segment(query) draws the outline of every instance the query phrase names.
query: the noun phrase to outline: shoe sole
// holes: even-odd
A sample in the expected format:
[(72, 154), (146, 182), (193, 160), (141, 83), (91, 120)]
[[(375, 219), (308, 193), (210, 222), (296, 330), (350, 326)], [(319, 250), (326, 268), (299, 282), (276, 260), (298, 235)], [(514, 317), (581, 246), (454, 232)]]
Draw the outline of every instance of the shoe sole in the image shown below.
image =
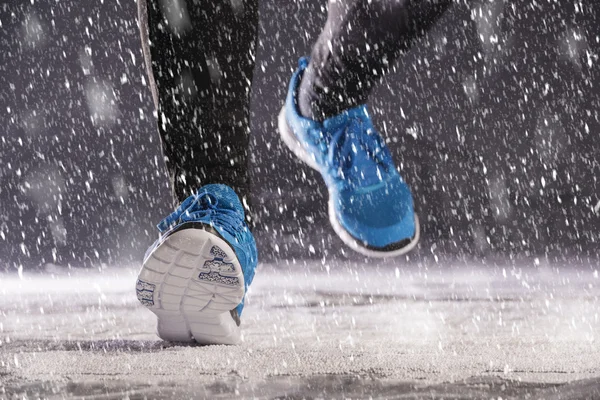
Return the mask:
[[(383, 258), (384, 257), (393, 257), (405, 254), (412, 250), (418, 242), (420, 237), (420, 226), (418, 217), (415, 212), (415, 234), (405, 246), (391, 250), (378, 250), (372, 247), (369, 247), (362, 241), (353, 237), (347, 230), (342, 227), (335, 215), (335, 210), (330, 189), (329, 192), (328, 211), (330, 223), (336, 233), (344, 243), (354, 250), (366, 256)], [(278, 118), (278, 127), (280, 135), (283, 141), (287, 146), (299, 159), (312, 168), (321, 173), (319, 166), (315, 159), (306, 150), (303, 145), (289, 127), (285, 114), (285, 106), (280, 111)]]
[(238, 344), (241, 339), (239, 323), (235, 309), (240, 303), (244, 295), (244, 278), (241, 266), (231, 246), (209, 227), (205, 229), (191, 228), (178, 230), (168, 236), (145, 259), (137, 280), (136, 289), (138, 300), (158, 317), (157, 334), (163, 340), (175, 342), (195, 342), (201, 344)]

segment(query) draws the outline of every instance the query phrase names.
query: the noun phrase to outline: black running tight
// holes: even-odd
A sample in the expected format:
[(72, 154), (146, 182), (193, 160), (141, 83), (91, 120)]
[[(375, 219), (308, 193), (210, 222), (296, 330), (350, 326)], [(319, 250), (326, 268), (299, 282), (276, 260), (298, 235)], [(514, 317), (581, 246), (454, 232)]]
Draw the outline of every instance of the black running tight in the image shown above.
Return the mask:
[[(232, 186), (242, 198), (249, 195), (248, 159), (250, 90), (253, 73), (258, 20), (258, 0), (138, 0), (143, 49), (154, 99), (158, 113), (158, 123), (165, 159), (171, 177), (176, 202), (180, 202), (202, 185), (210, 183), (222, 183)], [(453, 0), (332, 0), (329, 5), (328, 20), (313, 49), (309, 66), (303, 77), (298, 100), (301, 112), (307, 117), (321, 120), (354, 106), (364, 103), (373, 87), (387, 71), (399, 54), (410, 46), (413, 41), (427, 31), (450, 5)]]

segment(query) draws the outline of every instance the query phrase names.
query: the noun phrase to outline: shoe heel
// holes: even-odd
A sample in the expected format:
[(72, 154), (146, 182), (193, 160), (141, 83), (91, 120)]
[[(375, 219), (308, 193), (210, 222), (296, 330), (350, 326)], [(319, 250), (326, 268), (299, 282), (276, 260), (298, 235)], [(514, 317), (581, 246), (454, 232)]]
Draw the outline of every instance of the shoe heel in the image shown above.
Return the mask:
[(209, 230), (194, 228), (177, 230), (170, 235), (147, 257), (139, 274), (136, 286), (136, 291), (139, 301), (158, 316), (157, 333), (163, 340), (179, 342), (195, 342), (203, 344), (237, 344), (240, 340), (239, 319), (231, 313), (241, 301), (244, 295), (244, 278), (240, 264), (234, 251), (227, 242)]
[(306, 150), (303, 145), (292, 131), (287, 122), (285, 114), (285, 107), (283, 107), (280, 112), (278, 118), (278, 129), (282, 140), (291, 151), (302, 161), (310, 167), (317, 171), (320, 171), (318, 164)]

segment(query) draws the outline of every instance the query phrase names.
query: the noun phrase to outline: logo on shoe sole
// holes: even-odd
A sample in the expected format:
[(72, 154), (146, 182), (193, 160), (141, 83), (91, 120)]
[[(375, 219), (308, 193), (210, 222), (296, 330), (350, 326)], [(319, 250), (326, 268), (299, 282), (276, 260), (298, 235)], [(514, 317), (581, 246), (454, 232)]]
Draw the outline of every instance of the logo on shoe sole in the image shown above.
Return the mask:
[(136, 284), (136, 292), (138, 300), (145, 306), (149, 307), (154, 305), (153, 295), (155, 290), (156, 286), (155, 284), (148, 283), (141, 280), (138, 280)]
[(223, 273), (234, 273), (235, 269), (234, 264), (224, 261), (226, 254), (223, 250), (216, 246), (213, 246), (210, 251), (210, 254), (214, 259), (205, 261), (203, 268), (210, 272), (200, 272), (198, 278), (204, 281), (223, 284), (232, 286), (239, 285), (239, 278), (220, 275)]

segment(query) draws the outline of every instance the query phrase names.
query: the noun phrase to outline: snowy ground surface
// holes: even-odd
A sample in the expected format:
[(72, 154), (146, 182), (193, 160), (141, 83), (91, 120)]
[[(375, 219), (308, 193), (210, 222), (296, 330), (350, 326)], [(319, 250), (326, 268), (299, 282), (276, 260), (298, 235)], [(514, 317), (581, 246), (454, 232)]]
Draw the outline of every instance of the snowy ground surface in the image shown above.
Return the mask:
[(281, 266), (261, 265), (242, 319), (245, 340), (241, 346), (190, 347), (160, 342), (154, 334), (154, 315), (137, 303), (134, 291), (136, 271), (130, 268), (83, 271), (53, 270), (44, 274), (0, 275), (0, 398), (57, 398), (82, 396), (96, 399), (141, 398), (365, 398), (524, 399), (600, 399), (600, 283), (598, 265), (564, 265), (524, 262), (522, 266), (469, 264), (404, 265), (397, 261), (370, 263), (324, 264), (319, 261)]

